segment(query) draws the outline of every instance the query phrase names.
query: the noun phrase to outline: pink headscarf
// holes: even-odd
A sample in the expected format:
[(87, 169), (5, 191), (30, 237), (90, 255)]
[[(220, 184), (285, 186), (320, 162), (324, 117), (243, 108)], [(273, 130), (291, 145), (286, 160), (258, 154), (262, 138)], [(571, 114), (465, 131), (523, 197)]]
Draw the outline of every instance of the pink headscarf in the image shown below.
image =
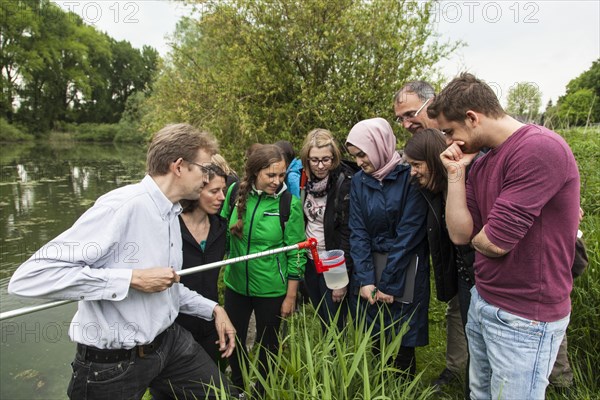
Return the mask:
[(389, 123), (384, 118), (374, 118), (361, 121), (353, 126), (346, 140), (346, 145), (352, 145), (358, 148), (368, 156), (369, 160), (375, 169), (372, 176), (381, 182), (397, 165), (401, 163), (401, 158), (396, 149), (396, 138)]

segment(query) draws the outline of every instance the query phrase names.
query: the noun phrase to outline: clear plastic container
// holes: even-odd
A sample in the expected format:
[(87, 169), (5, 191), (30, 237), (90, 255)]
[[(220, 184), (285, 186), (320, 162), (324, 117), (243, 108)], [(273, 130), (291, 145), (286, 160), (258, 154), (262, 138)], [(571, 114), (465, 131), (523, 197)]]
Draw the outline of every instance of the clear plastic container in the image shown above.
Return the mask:
[(326, 285), (331, 290), (343, 288), (348, 285), (349, 281), (345, 260), (344, 253), (342, 250), (332, 250), (328, 251), (320, 252), (319, 255), (324, 267), (329, 269), (323, 272)]

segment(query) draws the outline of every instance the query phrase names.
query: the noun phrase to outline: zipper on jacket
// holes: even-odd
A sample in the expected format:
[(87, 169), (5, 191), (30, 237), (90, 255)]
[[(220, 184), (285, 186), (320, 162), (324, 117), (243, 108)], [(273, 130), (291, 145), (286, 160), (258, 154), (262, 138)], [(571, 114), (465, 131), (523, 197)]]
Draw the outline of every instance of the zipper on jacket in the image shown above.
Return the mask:
[(285, 285), (285, 279), (281, 268), (281, 264), (279, 258), (279, 256), (276, 256), (277, 266), (278, 264), (278, 270), (283, 284)]
[[(250, 254), (251, 246), (252, 227), (253, 227), (254, 218), (260, 202), (262, 198), (262, 193), (258, 196), (258, 200), (252, 213), (249, 229), (248, 235), (247, 246), (246, 255)], [(246, 272), (246, 295), (250, 297), (249, 284), (249, 260), (246, 260), (246, 266), (245, 264)]]

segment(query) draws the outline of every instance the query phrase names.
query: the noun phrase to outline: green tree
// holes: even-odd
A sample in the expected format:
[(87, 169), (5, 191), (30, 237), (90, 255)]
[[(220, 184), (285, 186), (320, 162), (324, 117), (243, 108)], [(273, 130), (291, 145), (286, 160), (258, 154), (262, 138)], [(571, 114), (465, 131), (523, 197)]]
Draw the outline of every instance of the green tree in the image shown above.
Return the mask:
[(157, 51), (147, 46), (140, 51), (124, 41), (118, 42), (91, 26), (84, 23), (80, 17), (73, 13), (67, 13), (48, 0), (12, 1), (2, 2), (0, 8), (0, 59), (1, 85), (0, 112), (8, 121), (21, 123), (38, 135), (53, 128), (59, 122), (72, 122), (116, 123), (120, 120), (128, 97), (136, 91), (146, 90), (149, 86), (159, 61)]
[(65, 121), (67, 117), (69, 108), (75, 105), (79, 93), (87, 94), (89, 90), (88, 78), (89, 74), (89, 64), (87, 54), (88, 48), (86, 44), (91, 33), (90, 27), (86, 27), (78, 16), (65, 13), (56, 5), (47, 1), (42, 1), (34, 4), (33, 9), (40, 21), (38, 30), (32, 34), (29, 50), (32, 58), (19, 67), (23, 80), (18, 92), (22, 102), (18, 111), (18, 118), (37, 133), (46, 131), (52, 127), (55, 121)]
[(39, 19), (36, 14), (32, 9), (23, 5), (22, 2), (12, 1), (0, 2), (0, 102), (0, 115), (5, 116), (8, 121), (12, 121), (14, 113), (13, 104), (17, 95), (18, 83), (22, 76), (19, 71), (19, 67), (27, 62), (33, 56), (30, 51), (32, 36), (38, 31), (39, 25)]
[(592, 66), (577, 77), (571, 80), (567, 85), (566, 90), (566, 94), (559, 98), (556, 105), (546, 109), (547, 120), (552, 127), (565, 127), (577, 125), (585, 125), (589, 123), (596, 123), (600, 122), (600, 58), (592, 63)]
[(167, 122), (184, 120), (208, 128), (217, 134), (223, 142), (243, 146), (255, 141), (268, 142), (286, 138), (297, 145), (308, 131), (316, 127), (325, 127), (341, 138), (361, 119), (377, 116), (391, 116), (392, 95), (406, 80), (434, 75), (433, 66), (457, 47), (457, 43), (440, 43), (434, 31), (431, 2), (384, 0), (373, 2), (312, 0), (302, 1), (231, 0), (215, 3), (202, 3), (202, 12), (197, 19), (187, 18), (180, 23), (173, 38), (174, 48), (154, 86), (150, 102), (154, 111), (146, 120), (152, 130)]
[(593, 121), (592, 120), (592, 114), (596, 104), (599, 100), (598, 96), (589, 88), (584, 88), (568, 94), (564, 97), (560, 103), (557, 115), (558, 115), (559, 121), (563, 121), (563, 125), (572, 126), (581, 126)]
[(107, 54), (90, 51), (90, 57), (94, 64), (94, 74), (89, 77), (95, 79), (89, 98), (84, 99), (80, 106), (80, 111), (77, 116), (77, 122), (110, 123), (115, 123), (119, 121), (124, 111), (128, 98), (135, 92), (148, 90), (158, 65), (159, 56), (157, 51), (151, 47), (145, 45), (142, 50), (136, 49), (127, 41), (117, 41), (107, 36)]
[(538, 115), (541, 104), (541, 98), (542, 94), (539, 89), (538, 86), (530, 82), (520, 82), (509, 89), (507, 97), (507, 111), (508, 113), (521, 118), (527, 121), (534, 121)]

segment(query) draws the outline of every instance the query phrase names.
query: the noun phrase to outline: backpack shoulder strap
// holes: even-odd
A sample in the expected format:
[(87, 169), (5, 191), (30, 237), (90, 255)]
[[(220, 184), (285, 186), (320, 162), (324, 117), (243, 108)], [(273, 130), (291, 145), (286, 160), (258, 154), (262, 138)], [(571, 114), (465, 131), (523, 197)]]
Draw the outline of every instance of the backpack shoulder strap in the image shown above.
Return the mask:
[(239, 186), (239, 182), (235, 182), (231, 185), (232, 187), (230, 192), (229, 201), (229, 205), (228, 220), (230, 219), (234, 208), (237, 201), (237, 198)]
[(289, 190), (285, 190), (279, 198), (279, 215), (281, 228), (283, 233), (285, 232), (285, 227), (289, 219), (291, 207), (292, 195)]
[(360, 169), (354, 161), (342, 160), (341, 164), (342, 168), (340, 170), (336, 184), (336, 196), (334, 200), (334, 210), (339, 210), (339, 197), (340, 189), (345, 179), (352, 179), (353, 174), (359, 171)]

